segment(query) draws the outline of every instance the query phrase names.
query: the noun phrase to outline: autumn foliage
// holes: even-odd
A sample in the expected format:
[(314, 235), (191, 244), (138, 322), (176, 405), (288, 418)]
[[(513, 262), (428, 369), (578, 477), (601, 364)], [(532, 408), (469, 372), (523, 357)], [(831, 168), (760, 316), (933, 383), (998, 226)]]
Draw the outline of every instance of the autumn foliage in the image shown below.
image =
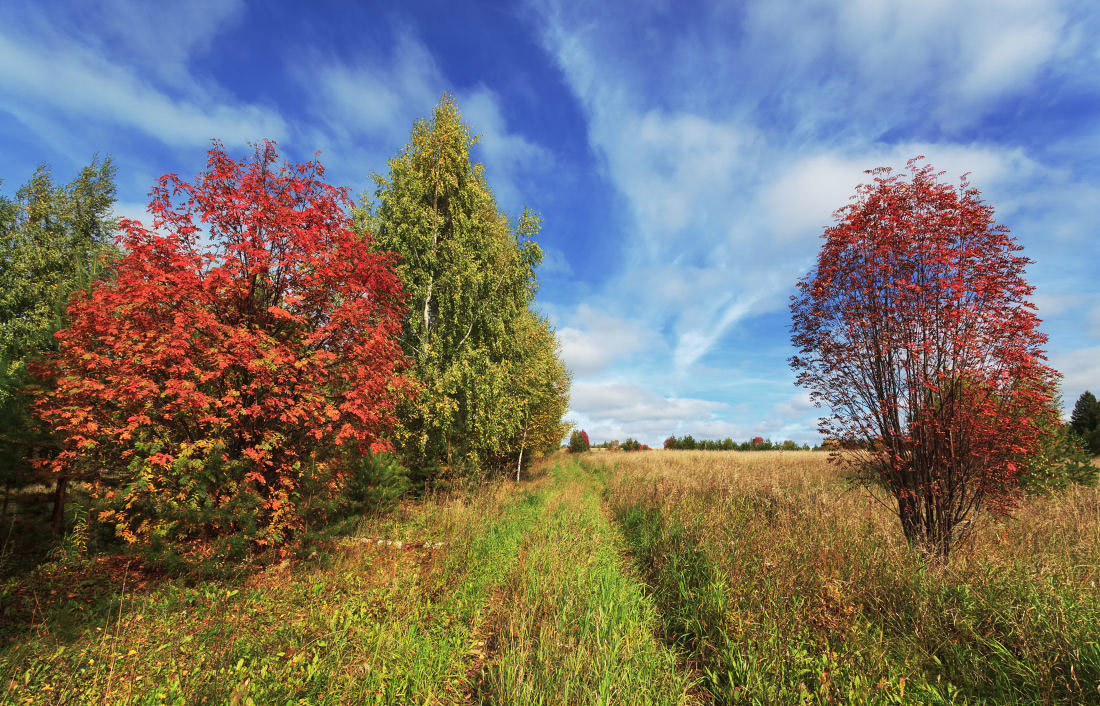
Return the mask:
[(571, 433), (569, 441), (568, 448), (571, 453), (583, 453), (590, 450), (590, 440), (585, 430), (576, 430)]
[(816, 266), (800, 283), (792, 300), (793, 342), (799, 353), (790, 361), (815, 401), (832, 411), (820, 424), (822, 435), (840, 442), (836, 457), (891, 493), (907, 537), (946, 556), (978, 510), (1008, 511), (1017, 498), (1017, 473), (1040, 446), (1053, 408), (1050, 398), (1056, 373), (1043, 363), (1044, 336), (1040, 331), (1023, 271), (1029, 262), (1005, 227), (994, 224), (993, 210), (965, 180), (958, 187), (938, 182), (939, 173), (917, 159), (910, 162), (906, 177), (883, 167), (872, 171), (872, 183), (859, 186), (852, 203), (837, 212), (837, 224), (827, 229)]
[(349, 455), (365, 452), (392, 427), (395, 403), (406, 387), (399, 336), (404, 309), (402, 288), (390, 256), (369, 252), (369, 235), (352, 233), (346, 191), (327, 185), (320, 163), (283, 164), (270, 141), (258, 145), (251, 160), (236, 162), (215, 141), (204, 172), (191, 184), (171, 174), (161, 177), (151, 191), (151, 229), (134, 220), (121, 220), (119, 242), (127, 254), (118, 264), (116, 277), (74, 298), (69, 307), (71, 325), (57, 334), (61, 352), (44, 373), (57, 379), (57, 388), (38, 401), (37, 412), (63, 436), (63, 451), (48, 463), (53, 474), (89, 481), (99, 501), (99, 516), (128, 541), (187, 541), (229, 535), (260, 546), (279, 545), (294, 535), (316, 503), (341, 487)]

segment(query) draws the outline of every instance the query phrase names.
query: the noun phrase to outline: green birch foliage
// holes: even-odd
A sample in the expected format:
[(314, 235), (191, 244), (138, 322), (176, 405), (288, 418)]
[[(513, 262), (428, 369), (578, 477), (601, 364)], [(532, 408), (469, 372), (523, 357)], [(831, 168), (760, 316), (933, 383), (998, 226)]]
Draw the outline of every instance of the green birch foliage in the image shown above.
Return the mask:
[(530, 310), (523, 315), (518, 323), (519, 354), (513, 361), (512, 382), (515, 388), (509, 400), (517, 408), (512, 412), (522, 420), (518, 433), (510, 445), (509, 461), (515, 459), (518, 465), (558, 449), (570, 426), (563, 420), (568, 408), (571, 376), (560, 356), (560, 347), (549, 321)]
[(69, 184), (55, 185), (49, 168), (41, 165), (13, 199), (0, 197), (0, 467), (0, 481), (7, 487), (17, 486), (31, 478), (29, 457), (48, 452), (49, 436), (30, 414), (28, 396), (22, 393), (39, 383), (29, 371), (34, 361), (57, 350), (53, 335), (66, 324), (66, 304), (74, 291), (88, 286), (108, 270), (116, 254), (113, 244), (115, 225), (111, 212), (115, 200), (114, 167), (109, 158), (102, 161), (95, 159)]
[(409, 143), (389, 163), (389, 176), (374, 175), (376, 188), (373, 201), (365, 197), (356, 212), (357, 226), (373, 235), (374, 249), (398, 253), (402, 261), (398, 269), (409, 298), (402, 343), (422, 386), (419, 396), (402, 409), (402, 428), (396, 442), (408, 465), (424, 476), (452, 468), (472, 470), (508, 453), (523, 424), (522, 411), (509, 397), (516, 387), (509, 378), (521, 348), (516, 338), (521, 319), (533, 300), (536, 288), (535, 269), (543, 255), (534, 240), (542, 219), (527, 209), (514, 223), (499, 211), (481, 165), (470, 162), (470, 149), (477, 143), (453, 99), (445, 95), (429, 118), (415, 123)]

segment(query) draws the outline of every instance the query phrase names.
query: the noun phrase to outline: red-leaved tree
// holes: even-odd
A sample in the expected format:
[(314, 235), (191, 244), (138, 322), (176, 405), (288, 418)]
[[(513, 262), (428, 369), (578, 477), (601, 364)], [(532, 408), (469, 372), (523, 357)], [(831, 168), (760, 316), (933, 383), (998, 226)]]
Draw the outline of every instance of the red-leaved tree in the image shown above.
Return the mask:
[(228, 536), (262, 547), (283, 544), (300, 526), (308, 504), (339, 489), (348, 453), (367, 451), (392, 427), (395, 401), (406, 386), (399, 336), (403, 310), (402, 288), (390, 257), (369, 252), (369, 242), (352, 232), (346, 192), (326, 184), (320, 163), (280, 163), (274, 143), (261, 143), (250, 160), (235, 162), (215, 140), (205, 170), (191, 184), (169, 173), (151, 191), (152, 230), (133, 220), (121, 220), (119, 243), (126, 251), (114, 278), (71, 300), (71, 326), (57, 334), (61, 352), (44, 373), (57, 377), (57, 387), (37, 402), (37, 411), (63, 438), (63, 451), (49, 463), (55, 474), (89, 481), (102, 502), (101, 520), (112, 523), (126, 540), (183, 542)]
[(1016, 474), (1041, 443), (1056, 373), (1043, 363), (1046, 338), (1040, 331), (1023, 271), (1029, 262), (1005, 227), (994, 224), (993, 210), (964, 179), (958, 187), (938, 182), (940, 175), (918, 158), (908, 162), (908, 179), (885, 168), (872, 169), (872, 183), (859, 186), (852, 203), (836, 212), (837, 224), (827, 229), (816, 266), (799, 283), (791, 302), (793, 343), (798, 352), (790, 362), (815, 402), (832, 410), (820, 423), (821, 434), (839, 442), (833, 458), (889, 492), (907, 538), (945, 557), (981, 508), (1004, 513), (1013, 507), (1017, 492)]

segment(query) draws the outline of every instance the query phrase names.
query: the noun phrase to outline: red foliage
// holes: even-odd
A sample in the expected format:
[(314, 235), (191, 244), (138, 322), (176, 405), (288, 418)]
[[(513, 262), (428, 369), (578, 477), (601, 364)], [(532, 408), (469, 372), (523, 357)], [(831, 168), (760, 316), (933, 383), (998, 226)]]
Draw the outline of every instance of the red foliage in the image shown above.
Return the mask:
[(750, 444), (754, 447), (764, 444), (764, 438), (759, 436), (753, 438)]
[(817, 265), (798, 285), (798, 294), (792, 298), (793, 340), (799, 354), (790, 360), (815, 401), (833, 411), (819, 426), (823, 435), (842, 443), (836, 459), (877, 476), (894, 494), (905, 533), (946, 555), (966, 518), (984, 505), (1000, 512), (1012, 508), (1016, 492), (1015, 475), (1022, 459), (1037, 450), (1043, 433), (1041, 422), (1049, 412), (1051, 382), (1056, 373), (1043, 364), (1045, 336), (1040, 332), (1023, 271), (1029, 260), (1017, 254), (1021, 249), (1003, 226), (994, 225), (992, 208), (981, 201), (980, 192), (963, 181), (958, 188), (940, 182), (930, 166), (916, 164), (920, 158), (909, 163), (909, 180), (881, 168), (872, 171), (873, 183), (860, 186), (852, 204), (837, 211), (838, 224), (827, 229)]
[(589, 437), (585, 431), (581, 429), (580, 435), (583, 440), (584, 446), (586, 449), (590, 447), (590, 442)]
[[(250, 161), (235, 162), (215, 141), (205, 170), (192, 185), (169, 173), (151, 191), (152, 230), (123, 218), (119, 241), (128, 253), (117, 266), (117, 277), (73, 299), (69, 307), (71, 326), (57, 334), (61, 352), (47, 372), (58, 379), (57, 389), (38, 401), (38, 413), (63, 436), (63, 450), (51, 463), (56, 474), (83, 475), (119, 510), (104, 513), (130, 542), (154, 534), (226, 533), (256, 521), (255, 538), (262, 544), (278, 544), (299, 524), (302, 495), (340, 485), (340, 454), (350, 447), (363, 452), (392, 428), (394, 403), (406, 384), (399, 372), (403, 364), (398, 340), (404, 301), (392, 258), (369, 252), (369, 241), (352, 233), (346, 192), (326, 184), (320, 163), (280, 164), (273, 142), (261, 143)], [(207, 521), (188, 527), (178, 516), (199, 507)]]
[(677, 441), (674, 435), (669, 437), (664, 440), (664, 449), (675, 449), (677, 446)]

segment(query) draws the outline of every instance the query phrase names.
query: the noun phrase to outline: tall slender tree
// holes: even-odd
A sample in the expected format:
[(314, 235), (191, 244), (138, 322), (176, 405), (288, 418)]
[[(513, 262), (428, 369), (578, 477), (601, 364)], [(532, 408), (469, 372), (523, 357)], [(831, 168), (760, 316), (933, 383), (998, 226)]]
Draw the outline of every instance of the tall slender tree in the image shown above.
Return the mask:
[[(116, 226), (112, 211), (115, 198), (115, 169), (110, 159), (93, 159), (69, 184), (55, 184), (51, 170), (43, 164), (12, 199), (0, 198), (0, 481), (4, 488), (4, 510), (11, 490), (38, 479), (31, 461), (52, 456), (57, 450), (51, 433), (30, 413), (30, 392), (50, 387), (52, 380), (36, 380), (29, 372), (34, 362), (58, 351), (54, 334), (68, 323), (66, 307), (71, 295), (110, 271), (118, 254), (112, 243)], [(61, 531), (67, 480), (59, 476), (54, 482), (53, 521), (55, 531)]]
[(560, 357), (559, 345), (548, 321), (528, 310), (518, 322), (517, 343), (517, 355), (512, 361), (512, 369), (509, 374), (513, 387), (509, 394), (509, 403), (517, 407), (509, 414), (522, 420), (516, 435), (509, 443), (509, 455), (515, 457), (516, 479), (518, 483), (524, 462), (544, 453), (557, 449), (568, 428), (564, 418), (568, 406), (571, 375)]
[(523, 351), (524, 318), (536, 291), (535, 269), (543, 256), (534, 239), (540, 228), (541, 217), (526, 208), (514, 223), (499, 211), (481, 165), (471, 161), (470, 150), (478, 143), (451, 96), (444, 96), (428, 119), (415, 122), (409, 144), (389, 162), (389, 176), (374, 175), (376, 188), (373, 200), (364, 197), (357, 212), (357, 226), (373, 237), (373, 247), (380, 252), (393, 251), (401, 257), (398, 272), (406, 286), (409, 310), (402, 332), (402, 345), (421, 384), (421, 394), (401, 411), (402, 429), (397, 440), (406, 461), (424, 477), (449, 467), (480, 470), (489, 459), (507, 456), (524, 425), (525, 409), (508, 398), (518, 389), (510, 378)]

